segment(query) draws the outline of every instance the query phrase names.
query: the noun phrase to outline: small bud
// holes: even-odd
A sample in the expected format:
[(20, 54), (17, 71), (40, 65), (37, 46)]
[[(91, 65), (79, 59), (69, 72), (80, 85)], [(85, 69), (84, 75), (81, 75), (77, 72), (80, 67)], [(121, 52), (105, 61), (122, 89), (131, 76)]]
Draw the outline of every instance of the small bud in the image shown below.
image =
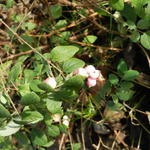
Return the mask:
[(90, 87), (94, 87), (96, 84), (96, 80), (91, 78), (88, 78), (87, 81), (87, 86)]
[(94, 66), (93, 65), (89, 65), (85, 67), (85, 71), (86, 70), (88, 74), (95, 71), (96, 70)]
[(57, 85), (55, 78), (51, 77), (49, 77), (45, 80), (43, 81), (53, 88), (56, 88), (56, 83)]
[(74, 72), (74, 74), (79, 75), (86, 77), (88, 77), (88, 75), (87, 71), (83, 68), (79, 68), (78, 70)]
[(89, 73), (89, 77), (93, 79), (97, 79), (99, 77), (100, 73), (100, 71), (98, 70), (93, 71), (95, 72), (91, 72)]
[(63, 118), (63, 124), (67, 126), (68, 128), (69, 124), (69, 117), (66, 115), (64, 115)]

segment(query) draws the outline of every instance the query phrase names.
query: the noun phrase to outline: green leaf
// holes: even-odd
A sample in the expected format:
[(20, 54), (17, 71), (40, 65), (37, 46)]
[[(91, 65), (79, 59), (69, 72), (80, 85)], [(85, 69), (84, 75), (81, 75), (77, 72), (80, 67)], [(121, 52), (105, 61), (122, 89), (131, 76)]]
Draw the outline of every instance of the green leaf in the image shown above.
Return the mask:
[(36, 129), (38, 128), (33, 128), (31, 132), (31, 139), (34, 145), (43, 146), (47, 144), (48, 142), (48, 140), (46, 134), (45, 135), (44, 130)]
[(60, 20), (56, 23), (55, 28), (58, 29), (64, 27), (67, 25), (67, 21), (65, 20)]
[(63, 71), (67, 73), (70, 73), (75, 71), (79, 68), (84, 66), (85, 65), (84, 61), (81, 60), (76, 58), (70, 58), (70, 59), (64, 62), (62, 68), (63, 66)]
[(24, 106), (25, 105), (35, 104), (40, 102), (40, 98), (36, 93), (32, 92), (26, 94), (22, 97), (21, 102)]
[(30, 83), (33, 79), (35, 75), (35, 72), (34, 71), (29, 69), (25, 69), (24, 71), (24, 75), (25, 83)]
[(109, 80), (112, 85), (114, 85), (118, 84), (119, 80), (117, 76), (113, 74), (110, 74), (109, 76)]
[(125, 82), (120, 83), (120, 87), (125, 89), (129, 89), (135, 86), (134, 85), (132, 82), (123, 81)]
[(18, 85), (19, 91), (19, 92), (21, 95), (22, 96), (23, 96), (28, 93), (30, 92), (29, 83), (25, 84), (23, 84), (19, 86)]
[(11, 8), (15, 3), (15, 1), (13, 0), (7, 0), (6, 3), (6, 8)]
[[(136, 22), (137, 16), (135, 10), (136, 9), (132, 9), (134, 8), (130, 6), (132, 5), (130, 5), (126, 3), (125, 2), (124, 8), (121, 12), (121, 16), (122, 14), (123, 18), (124, 16), (127, 21), (131, 21), (135, 23)], [(132, 15), (131, 16), (131, 14), (132, 14)]]
[(62, 88), (61, 90), (57, 91), (54, 93), (53, 94), (53, 99), (55, 99), (59, 101), (69, 101), (74, 100), (79, 96), (74, 90), (70, 89), (68, 87), (66, 88)]
[(41, 81), (37, 80), (34, 80), (30, 82), (30, 89), (34, 91), (34, 92), (43, 93), (44, 91), (39, 88), (38, 85), (41, 84)]
[(52, 61), (57, 62), (62, 62), (67, 60), (73, 56), (74, 56), (77, 51), (78, 53), (79, 48), (75, 46), (58, 46), (54, 48), (53, 48), (50, 54), (50, 57)]
[(122, 74), (124, 74), (124, 72), (128, 70), (128, 68), (126, 62), (122, 59), (120, 59), (119, 64), (117, 66), (117, 71)]
[(43, 82), (43, 83), (38, 84), (37, 87), (44, 91), (49, 92), (53, 92), (54, 90), (51, 86), (46, 83)]
[(122, 106), (124, 106), (120, 103), (115, 103), (112, 101), (108, 101), (108, 106), (107, 104), (108, 109), (115, 111), (120, 111)]
[(62, 6), (58, 5), (52, 5), (50, 9), (51, 9), (51, 13), (53, 18), (56, 19), (60, 18), (62, 15)]
[(62, 102), (61, 101), (57, 101), (48, 99), (46, 100), (46, 104), (48, 111), (54, 114), (60, 113), (61, 115), (62, 111), (62, 109), (61, 105), (62, 107)]
[(19, 132), (15, 134), (15, 138), (17, 139), (17, 144), (22, 145), (20, 146), (25, 145), (31, 144), (30, 143), (30, 141), (25, 133), (23, 133)]
[(0, 129), (0, 136), (9, 136), (13, 134), (14, 134), (20, 130), (21, 126), (22, 125), (16, 124), (14, 121), (10, 120), (12, 121), (8, 122), (8, 124), (5, 124), (7, 125), (1, 128)]
[(135, 79), (139, 74), (139, 72), (135, 70), (129, 70), (125, 72), (124, 73), (123, 79), (129, 81), (131, 81)]
[(22, 24), (22, 28), (23, 30), (27, 30), (31, 31), (31, 30), (35, 29), (36, 25), (35, 23), (30, 22), (26, 22)]
[(39, 122), (43, 120), (44, 118), (42, 114), (37, 111), (34, 111), (26, 110), (21, 114), (22, 120), (16, 120), (16, 123), (23, 124), (34, 124)]
[(130, 38), (133, 42), (138, 42), (140, 38), (140, 33), (136, 31), (133, 31)]
[(48, 135), (54, 137), (58, 136), (60, 133), (59, 127), (56, 126), (56, 125), (52, 125), (48, 127)]
[(91, 44), (95, 42), (97, 40), (97, 36), (91, 35), (89, 35), (85, 37), (83, 41), (87, 43), (91, 43)]
[(150, 25), (150, 21), (145, 19), (140, 19), (142, 20), (139, 20), (137, 24), (137, 28), (144, 30), (142, 29), (148, 29)]
[(150, 31), (148, 32), (147, 32), (142, 35), (141, 36), (141, 43), (143, 46), (144, 47), (148, 49), (149, 51), (150, 49)]
[(72, 77), (64, 83), (64, 86), (71, 89), (79, 90), (83, 87), (84, 83), (83, 77), (79, 75), (77, 75)]
[(110, 0), (110, 4), (114, 9), (119, 10), (123, 10), (124, 8), (124, 1), (122, 0)]
[(73, 143), (72, 147), (73, 149), (74, 150), (79, 150), (81, 147), (81, 143)]
[(11, 117), (11, 115), (7, 109), (1, 104), (0, 105), (0, 118), (4, 118)]
[(21, 65), (21, 63), (18, 63), (14, 65), (11, 70), (9, 76), (9, 80), (12, 81), (16, 81), (17, 78), (18, 80), (18, 77), (22, 70)]
[(118, 92), (117, 90), (116, 94), (119, 98), (120, 100), (127, 101), (131, 99), (135, 92), (133, 90), (125, 89), (118, 89)]

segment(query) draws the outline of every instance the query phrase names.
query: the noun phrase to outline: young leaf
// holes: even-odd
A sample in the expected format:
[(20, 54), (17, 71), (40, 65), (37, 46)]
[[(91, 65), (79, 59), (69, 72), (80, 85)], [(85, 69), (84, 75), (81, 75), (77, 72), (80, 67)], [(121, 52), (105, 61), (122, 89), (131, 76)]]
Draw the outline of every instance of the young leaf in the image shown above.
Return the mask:
[(91, 44), (95, 42), (97, 40), (97, 36), (91, 35), (89, 35), (85, 37), (83, 41), (87, 43), (91, 43)]
[(112, 85), (114, 85), (118, 84), (119, 80), (117, 76), (114, 74), (110, 74), (109, 76), (109, 80)]
[(124, 72), (128, 70), (128, 68), (126, 62), (122, 59), (120, 59), (119, 64), (117, 66), (117, 71), (122, 74), (124, 74)]
[(8, 118), (6, 117), (11, 117), (11, 115), (7, 109), (1, 104), (0, 105), (0, 118), (6, 118), (4, 117)]
[(52, 61), (57, 62), (62, 62), (68, 60), (70, 58), (75, 55), (75, 53), (80, 49), (78, 47), (74, 46), (58, 46), (54, 48), (53, 48), (50, 54), (50, 57)]
[(70, 59), (64, 62), (63, 65), (63, 71), (67, 73), (70, 73), (78, 69), (79, 68), (84, 66), (85, 65), (84, 61), (81, 60), (76, 58), (70, 58)]
[(48, 127), (48, 135), (54, 137), (58, 136), (60, 133), (60, 132), (59, 128), (55, 125), (52, 125)]
[(135, 70), (129, 70), (125, 72), (124, 73), (123, 79), (129, 81), (131, 81), (135, 79), (139, 74), (139, 72)]
[(143, 46), (144, 47), (149, 50), (150, 50), (150, 32), (147, 32), (142, 35), (141, 36), (141, 43)]
[(32, 92), (26, 94), (22, 97), (21, 102), (24, 106), (25, 105), (35, 104), (40, 102), (40, 98), (36, 93)]

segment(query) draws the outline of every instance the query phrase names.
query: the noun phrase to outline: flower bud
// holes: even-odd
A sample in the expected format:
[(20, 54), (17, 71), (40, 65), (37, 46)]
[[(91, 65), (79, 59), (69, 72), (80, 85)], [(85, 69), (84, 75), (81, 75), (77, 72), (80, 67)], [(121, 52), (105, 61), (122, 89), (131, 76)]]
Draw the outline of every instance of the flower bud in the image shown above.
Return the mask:
[(95, 71), (96, 70), (94, 66), (93, 65), (89, 65), (85, 67), (85, 71), (86, 70), (88, 74)]
[(99, 77), (100, 73), (100, 71), (98, 70), (93, 71), (95, 72), (91, 72), (89, 73), (89, 77), (93, 79), (97, 79)]
[(63, 118), (63, 124), (68, 127), (69, 125), (69, 117), (66, 115), (64, 115)]
[(91, 78), (88, 78), (87, 81), (87, 86), (90, 87), (94, 87), (96, 84), (96, 80)]
[(53, 88), (56, 88), (56, 83), (57, 85), (55, 78), (51, 77), (49, 77), (45, 80), (43, 81)]
[(88, 75), (87, 71), (83, 68), (79, 68), (76, 72), (73, 73), (79, 75), (86, 77), (88, 77)]

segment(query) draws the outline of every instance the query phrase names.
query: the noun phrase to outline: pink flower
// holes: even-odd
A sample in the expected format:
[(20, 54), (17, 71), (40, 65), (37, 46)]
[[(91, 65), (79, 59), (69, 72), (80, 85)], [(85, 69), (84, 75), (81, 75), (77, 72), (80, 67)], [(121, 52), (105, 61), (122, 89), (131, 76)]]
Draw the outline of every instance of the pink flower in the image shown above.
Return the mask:
[(79, 75), (86, 77), (88, 77), (88, 75), (87, 71), (83, 68), (79, 68), (78, 70), (73, 73)]
[(95, 71), (89, 73), (89, 77), (93, 79), (97, 79), (99, 77), (100, 73), (100, 71), (99, 70), (95, 70)]
[(85, 71), (86, 70), (88, 74), (95, 71), (96, 70), (94, 66), (93, 65), (89, 65), (85, 67)]
[(88, 78), (86, 83), (88, 87), (94, 87), (96, 84), (96, 80), (91, 78)]
[(56, 88), (56, 83), (57, 85), (55, 78), (51, 77), (49, 77), (45, 80), (43, 81), (53, 88)]

